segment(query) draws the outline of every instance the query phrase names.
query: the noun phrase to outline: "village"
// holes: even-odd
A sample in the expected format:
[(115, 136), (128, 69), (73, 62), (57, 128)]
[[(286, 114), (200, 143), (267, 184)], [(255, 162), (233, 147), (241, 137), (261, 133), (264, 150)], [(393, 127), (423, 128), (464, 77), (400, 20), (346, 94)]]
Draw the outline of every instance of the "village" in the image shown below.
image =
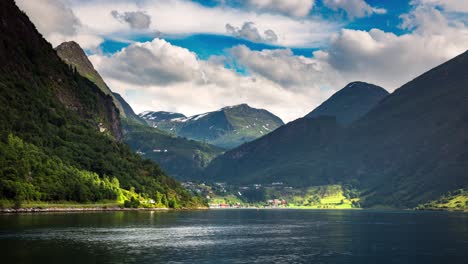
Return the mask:
[(200, 195), (208, 200), (209, 208), (213, 209), (244, 208), (284, 208), (288, 207), (288, 200), (277, 198), (268, 199), (265, 195), (265, 190), (273, 188), (278, 189), (286, 189), (290, 190), (294, 188), (287, 186), (283, 186), (283, 183), (279, 182), (274, 182), (270, 184), (254, 184), (246, 186), (230, 186), (225, 183), (221, 183), (217, 182), (212, 184), (204, 183), (184, 182), (182, 185), (187, 189), (196, 194)]

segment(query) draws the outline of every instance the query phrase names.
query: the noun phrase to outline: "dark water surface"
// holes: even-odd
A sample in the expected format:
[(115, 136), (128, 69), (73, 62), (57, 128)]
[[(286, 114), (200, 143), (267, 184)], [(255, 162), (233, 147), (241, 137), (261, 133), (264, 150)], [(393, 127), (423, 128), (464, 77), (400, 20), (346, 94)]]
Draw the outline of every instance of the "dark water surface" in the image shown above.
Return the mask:
[(468, 263), (468, 213), (383, 211), (332, 211), (310, 210), (211, 210), (207, 211), (163, 212), (121, 212), (0, 215), (0, 263), (360, 263)]

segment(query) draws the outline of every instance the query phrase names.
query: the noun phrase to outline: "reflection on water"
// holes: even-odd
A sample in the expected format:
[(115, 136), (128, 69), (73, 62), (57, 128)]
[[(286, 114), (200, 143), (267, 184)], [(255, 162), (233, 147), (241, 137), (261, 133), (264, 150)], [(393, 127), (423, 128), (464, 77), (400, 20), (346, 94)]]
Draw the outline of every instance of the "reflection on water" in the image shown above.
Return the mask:
[(468, 215), (460, 213), (430, 212), (326, 211), (288, 210), (212, 210), (208, 211), (174, 212), (133, 212), (9, 215), (0, 215), (0, 246), (2, 259), (9, 263), (141, 263), (450, 263), (466, 263), (468, 248)]

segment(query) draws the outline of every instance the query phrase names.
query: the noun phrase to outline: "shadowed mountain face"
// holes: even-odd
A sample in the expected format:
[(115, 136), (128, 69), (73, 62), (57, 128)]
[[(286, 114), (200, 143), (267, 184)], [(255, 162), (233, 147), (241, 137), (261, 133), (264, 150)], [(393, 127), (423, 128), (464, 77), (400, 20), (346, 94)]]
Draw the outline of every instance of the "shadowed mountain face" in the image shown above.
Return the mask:
[[(113, 97), (113, 95), (111, 91), (97, 71), (96, 71), (83, 50), (75, 41), (71, 41), (69, 42), (65, 42), (56, 47), (57, 55), (66, 63), (76, 68), (77, 71), (84, 77), (85, 77), (97, 85), (96, 86), (100, 88), (102, 92)], [(117, 107), (120, 111), (123, 116), (126, 116), (119, 102), (113, 98), (115, 103)]]
[(146, 120), (150, 125), (173, 134), (195, 140), (204, 142), (224, 148), (232, 148), (253, 140), (269, 133), (284, 124), (280, 118), (265, 110), (252, 108), (246, 104), (236, 105), (237, 106), (226, 107), (216, 111), (188, 117), (176, 113), (158, 112), (143, 112), (140, 116)]
[(337, 183), (355, 183), (362, 192), (364, 206), (388, 205), (406, 207), (436, 198), (449, 191), (468, 186), (468, 135), (468, 52), (461, 55), (413, 80), (382, 100), (366, 115), (346, 127), (342, 127), (338, 124), (332, 125), (330, 120), (307, 118), (294, 121), (278, 129), (269, 135), (230, 151), (214, 160), (206, 172), (207, 177), (216, 181), (224, 181), (236, 183), (269, 183), (279, 181), (298, 186)]
[(306, 116), (306, 118), (312, 118), (322, 116), (334, 116), (337, 118), (337, 122), (342, 125), (348, 125), (365, 115), (377, 104), (385, 97), (389, 94), (385, 89), (375, 85), (362, 82), (354, 82), (349, 84), (341, 90), (336, 93), (330, 98)]
[(120, 116), (123, 118), (128, 118), (133, 120), (141, 124), (146, 123), (136, 115), (126, 101), (118, 94), (113, 93), (96, 70), (81, 47), (74, 41), (69, 42), (65, 42), (56, 47), (57, 55), (65, 62), (69, 65), (75, 68), (79, 73), (79, 74), (93, 82), (98, 87), (102, 90), (101, 91), (107, 95), (111, 96), (115, 105), (119, 110)]

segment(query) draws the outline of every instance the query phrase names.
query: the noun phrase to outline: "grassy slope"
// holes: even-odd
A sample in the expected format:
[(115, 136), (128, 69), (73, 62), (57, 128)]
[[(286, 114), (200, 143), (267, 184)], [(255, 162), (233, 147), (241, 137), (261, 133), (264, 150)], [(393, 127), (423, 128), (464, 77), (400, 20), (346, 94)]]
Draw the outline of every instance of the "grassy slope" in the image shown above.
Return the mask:
[(468, 210), (468, 189), (461, 189), (452, 191), (436, 200), (431, 201), (417, 206), (416, 209), (423, 210), (438, 210), (442, 209), (447, 210), (464, 210), (464, 211)]

